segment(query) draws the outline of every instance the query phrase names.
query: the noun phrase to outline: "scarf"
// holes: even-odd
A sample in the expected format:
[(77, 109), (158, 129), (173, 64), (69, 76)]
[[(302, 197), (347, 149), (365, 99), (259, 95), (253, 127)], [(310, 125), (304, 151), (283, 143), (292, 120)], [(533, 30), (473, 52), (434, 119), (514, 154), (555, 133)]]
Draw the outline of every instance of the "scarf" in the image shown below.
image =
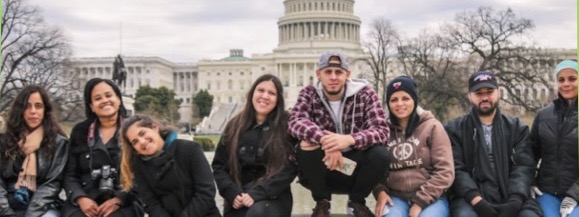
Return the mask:
[(26, 156), (23, 162), (15, 187), (17, 190), (21, 187), (25, 187), (33, 192), (36, 191), (37, 161), (37, 157), (36, 152), (40, 147), (43, 137), (44, 132), (42, 126), (41, 126), (30, 132), (26, 135), (25, 140), (19, 142), (19, 146), (21, 150)]

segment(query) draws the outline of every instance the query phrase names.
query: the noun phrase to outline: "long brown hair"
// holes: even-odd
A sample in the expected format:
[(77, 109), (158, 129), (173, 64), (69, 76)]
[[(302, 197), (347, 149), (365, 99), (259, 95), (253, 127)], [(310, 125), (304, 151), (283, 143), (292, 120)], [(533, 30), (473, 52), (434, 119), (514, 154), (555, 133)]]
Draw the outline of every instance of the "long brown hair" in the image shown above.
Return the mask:
[(58, 123), (53, 105), (52, 104), (48, 93), (42, 87), (35, 85), (30, 85), (23, 88), (16, 97), (13, 102), (8, 116), (6, 136), (4, 138), (0, 153), (0, 163), (1, 167), (7, 166), (10, 160), (15, 161), (20, 152), (19, 141), (24, 140), (27, 132), (28, 128), (24, 119), (24, 114), (30, 96), (35, 93), (39, 93), (44, 105), (44, 117), (42, 121), (42, 125), (44, 132), (44, 138), (42, 139), (40, 147), (47, 150), (45, 155), (46, 159), (51, 158), (56, 146), (56, 139), (58, 135), (66, 137), (66, 135), (61, 128)]
[(256, 111), (252, 102), (253, 95), (256, 89), (257, 85), (265, 81), (273, 81), (277, 94), (276, 106), (267, 116), (266, 120), (271, 121), (270, 129), (265, 139), (264, 155), (264, 160), (266, 169), (266, 173), (263, 179), (267, 179), (281, 171), (287, 162), (288, 154), (292, 147), (288, 140), (287, 127), (287, 122), (289, 117), (288, 113), (284, 110), (285, 106), (284, 99), (283, 90), (281, 82), (276, 76), (270, 74), (266, 74), (259, 77), (253, 84), (246, 97), (246, 101), (244, 109), (232, 118), (227, 124), (222, 137), (223, 143), (226, 147), (227, 152), (229, 156), (228, 163), (229, 174), (240, 187), (241, 187), (239, 162), (237, 154), (239, 145), (238, 143), (240, 134), (248, 130), (256, 120)]
[(175, 130), (173, 127), (162, 124), (158, 121), (151, 118), (145, 115), (135, 115), (126, 119), (122, 124), (120, 138), (121, 136), (121, 183), (123, 191), (127, 192), (131, 190), (133, 186), (134, 174), (132, 168), (132, 164), (135, 158), (138, 154), (130, 142), (127, 136), (127, 131), (129, 127), (135, 124), (140, 127), (152, 128), (155, 126), (159, 127), (159, 132), (160, 136), (164, 139), (170, 132)]

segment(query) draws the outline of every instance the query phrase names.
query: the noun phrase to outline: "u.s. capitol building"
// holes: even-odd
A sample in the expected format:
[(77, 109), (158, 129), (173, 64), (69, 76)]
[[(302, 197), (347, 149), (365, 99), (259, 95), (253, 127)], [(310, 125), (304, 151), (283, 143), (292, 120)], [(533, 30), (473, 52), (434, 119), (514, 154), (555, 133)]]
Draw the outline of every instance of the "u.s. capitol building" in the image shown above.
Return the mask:
[[(191, 123), (193, 116), (192, 111), (193, 97), (199, 90), (204, 89), (214, 96), (214, 106), (211, 116), (203, 120), (198, 129), (206, 133), (220, 133), (227, 120), (242, 107), (247, 93), (253, 81), (262, 74), (269, 73), (276, 75), (281, 79), (284, 87), (284, 98), (288, 108), (294, 105), (300, 90), (316, 80), (315, 73), (320, 55), (327, 50), (340, 50), (349, 56), (351, 76), (357, 77), (364, 73), (370, 73), (366, 61), (369, 57), (362, 49), (360, 33), (361, 19), (354, 14), (354, 0), (284, 0), (285, 13), (278, 21), (278, 44), (271, 53), (244, 55), (243, 49), (231, 49), (229, 56), (216, 60), (205, 60), (187, 63), (175, 63), (159, 57), (123, 56), (127, 72), (126, 86), (122, 88), (125, 95), (134, 96), (139, 86), (166, 87), (175, 91), (178, 99), (182, 100), (179, 110), (181, 124)], [(82, 89), (87, 80), (95, 77), (112, 78), (112, 64), (115, 56), (108, 57), (72, 58), (69, 67), (64, 73), (74, 80), (74, 86)], [(562, 53), (576, 52), (566, 50)]]

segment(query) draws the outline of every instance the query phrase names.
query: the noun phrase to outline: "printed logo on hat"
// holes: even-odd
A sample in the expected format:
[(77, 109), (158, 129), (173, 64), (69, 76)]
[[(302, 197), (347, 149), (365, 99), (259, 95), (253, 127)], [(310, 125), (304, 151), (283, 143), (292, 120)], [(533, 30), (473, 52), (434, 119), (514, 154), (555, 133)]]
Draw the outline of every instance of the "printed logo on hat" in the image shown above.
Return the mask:
[(399, 89), (401, 86), (401, 82), (395, 82), (395, 84), (394, 82), (392, 86), (396, 89)]
[(474, 78), (474, 81), (484, 81), (491, 80), (494, 78), (492, 77), (494, 76), (490, 75), (482, 74), (484, 75), (480, 75)]

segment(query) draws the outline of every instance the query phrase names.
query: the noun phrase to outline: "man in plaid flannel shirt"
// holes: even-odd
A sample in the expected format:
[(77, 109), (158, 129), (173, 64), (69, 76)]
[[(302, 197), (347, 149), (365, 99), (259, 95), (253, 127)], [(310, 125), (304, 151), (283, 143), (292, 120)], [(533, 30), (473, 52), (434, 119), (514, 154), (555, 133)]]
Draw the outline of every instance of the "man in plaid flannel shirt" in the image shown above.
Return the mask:
[[(374, 216), (365, 204), (365, 199), (370, 193), (372, 189), (383, 177), (388, 165), (388, 153), (384, 146), (387, 142), (389, 131), (382, 106), (376, 92), (369, 86), (367, 81), (359, 79), (350, 79), (350, 73), (346, 56), (340, 52), (326, 52), (321, 57), (316, 75), (319, 81), (315, 84), (307, 86), (300, 92), (296, 105), (293, 107), (289, 121), (289, 130), (291, 135), (301, 140), (296, 156), (299, 169), (300, 183), (311, 191), (316, 204), (312, 216), (329, 216), (331, 193), (349, 194), (348, 213), (357, 216)], [(355, 161), (357, 165), (352, 175), (346, 175), (337, 171), (343, 164), (345, 158)]]

